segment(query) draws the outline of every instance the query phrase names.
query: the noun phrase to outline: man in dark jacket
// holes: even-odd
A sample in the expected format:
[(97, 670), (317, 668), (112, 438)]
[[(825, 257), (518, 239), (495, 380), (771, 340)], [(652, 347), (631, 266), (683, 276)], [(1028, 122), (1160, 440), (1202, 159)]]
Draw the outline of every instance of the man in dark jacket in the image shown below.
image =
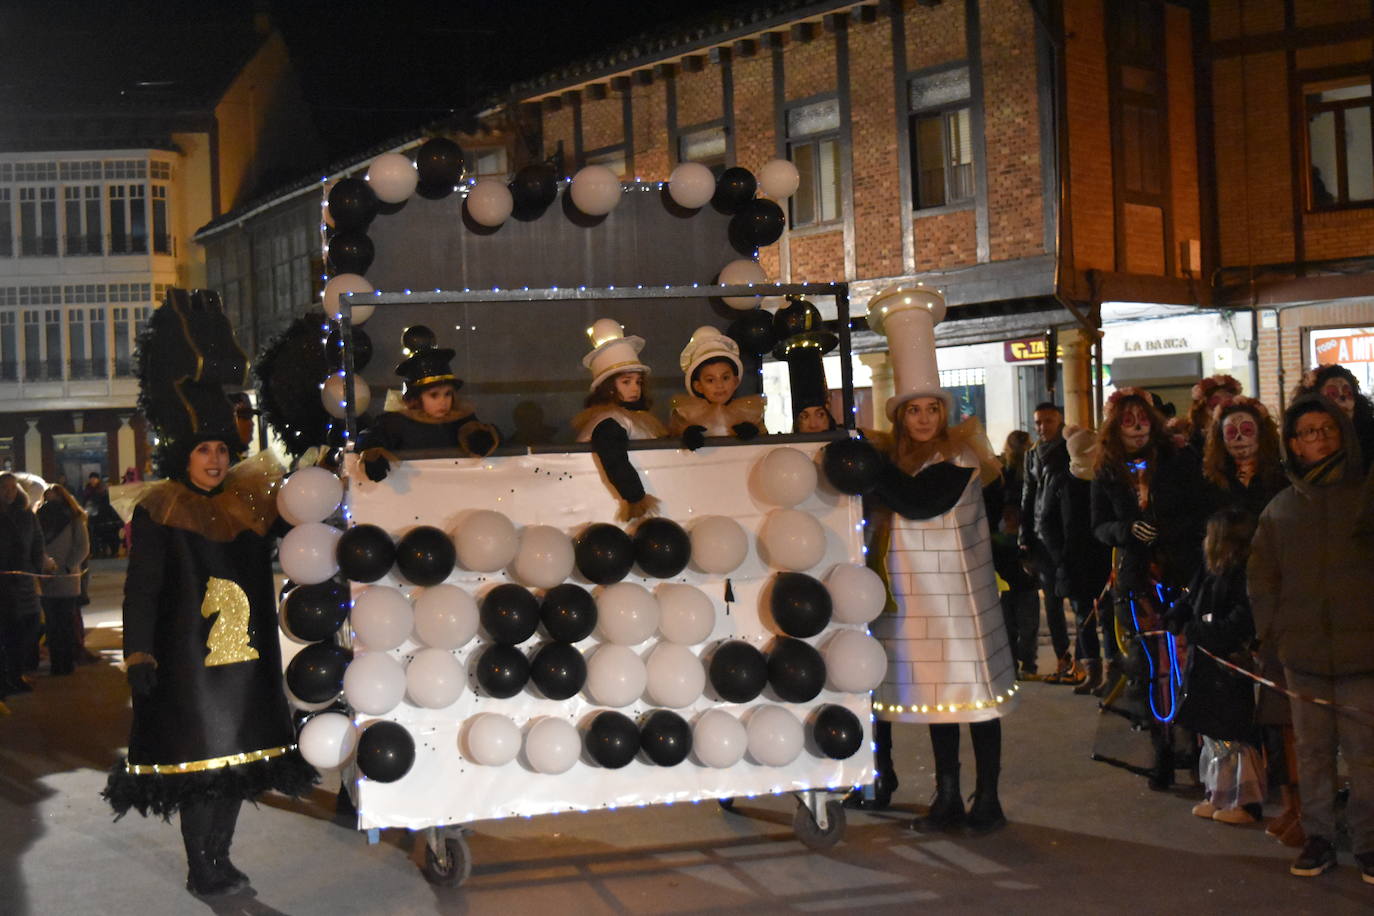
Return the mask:
[(1352, 787), (1345, 815), (1364, 882), (1374, 883), (1374, 718), (1374, 590), (1369, 589), (1368, 574), (1374, 567), (1374, 535), (1362, 521), (1369, 497), (1359, 446), (1351, 420), (1332, 402), (1316, 394), (1296, 398), (1284, 416), (1283, 433), (1292, 485), (1273, 498), (1261, 516), (1248, 565), (1248, 587), (1258, 637), (1275, 645), (1290, 688), (1302, 696), (1323, 699), (1335, 707), (1301, 699), (1292, 703), (1299, 785), (1303, 802), (1301, 824), (1309, 840), (1289, 870), (1296, 876), (1316, 876), (1335, 867), (1335, 775), (1338, 750), (1345, 759)]
[(1062, 599), (1056, 597), (1057, 562), (1049, 551), (1042, 534), (1050, 501), (1052, 479), (1068, 476), (1068, 453), (1062, 433), (1063, 415), (1059, 407), (1048, 401), (1036, 406), (1033, 417), (1038, 440), (1025, 457), (1025, 479), (1021, 500), (1020, 545), (1033, 563), (1045, 596), (1046, 617), (1058, 668), (1047, 680), (1066, 683), (1076, 680), (1075, 667), (1071, 653)]

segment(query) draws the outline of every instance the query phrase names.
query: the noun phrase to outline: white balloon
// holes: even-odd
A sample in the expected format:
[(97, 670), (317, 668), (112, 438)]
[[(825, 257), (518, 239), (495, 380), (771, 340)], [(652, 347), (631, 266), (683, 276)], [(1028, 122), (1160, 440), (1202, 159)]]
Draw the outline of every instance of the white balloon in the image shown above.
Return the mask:
[(440, 584), (423, 590), (414, 601), (415, 634), (420, 641), (433, 648), (449, 650), (464, 647), (475, 635), (479, 626), (479, 612), (475, 601), (469, 593), (456, 585)]
[(707, 166), (696, 162), (682, 162), (669, 175), (669, 195), (679, 205), (688, 209), (696, 209), (702, 207), (713, 198), (715, 190), (715, 177)]
[(888, 658), (882, 644), (871, 636), (860, 631), (846, 629), (839, 632), (828, 641), (822, 653), (825, 661), (828, 683), (834, 690), (851, 693), (865, 693), (874, 689), (882, 682), (888, 663)]
[(378, 156), (370, 165), (366, 177), (369, 185), (380, 202), (393, 204), (400, 203), (406, 200), (414, 193), (418, 183), (418, 173), (414, 163), (402, 153), (390, 152)]
[(310, 712), (319, 711), (325, 709), (334, 704), (337, 697), (333, 697), (323, 701), (312, 703), (302, 700), (293, 693), (288, 686), (285, 691), (288, 703), (294, 709)]
[(298, 585), (311, 585), (323, 582), (336, 574), (338, 569), (335, 553), (339, 530), (323, 523), (315, 522), (296, 526), (282, 538), (279, 549), (279, 561), (285, 576)]
[(574, 566), (574, 549), (572, 541), (563, 531), (548, 525), (525, 526), (520, 533), (519, 546), (510, 570), (514, 577), (526, 585), (537, 588), (551, 588), (561, 583), (572, 573)]
[[(719, 272), (718, 285), (733, 285), (758, 284), (766, 282), (766, 275), (763, 269), (757, 262), (750, 259), (737, 259), (730, 262)], [(761, 303), (761, 298), (756, 296), (727, 296), (722, 299), (730, 307), (737, 310), (746, 311), (758, 308)]]
[(622, 187), (619, 177), (610, 169), (601, 165), (588, 165), (580, 170), (573, 176), (569, 191), (572, 201), (582, 213), (592, 216), (598, 216), (610, 213), (619, 204), (622, 194)]
[(408, 639), (414, 626), (413, 612), (409, 601), (397, 588), (373, 585), (363, 590), (354, 598), (350, 621), (357, 640), (366, 648), (373, 651), (386, 651), (398, 647)]
[(322, 467), (310, 466), (295, 471), (287, 478), (277, 495), (278, 511), (292, 525), (323, 521), (335, 511), (342, 497), (342, 483), (336, 475)]
[(753, 760), (764, 766), (785, 767), (794, 761), (803, 749), (804, 735), (803, 725), (793, 713), (784, 707), (773, 705), (765, 705), (752, 712), (746, 727), (748, 751)]
[[(337, 371), (327, 377), (321, 388), (321, 401), (326, 411), (333, 417), (340, 419), (346, 417), (345, 404), (345, 375)], [(365, 413), (371, 402), (371, 393), (368, 385), (361, 375), (354, 374), (354, 410), (355, 416)]]
[(748, 551), (748, 537), (742, 526), (735, 520), (726, 516), (707, 516), (698, 520), (692, 527), (690, 533), (692, 563), (704, 572), (719, 575), (727, 575), (735, 570), (744, 560)]
[(492, 713), (485, 713), (472, 718), (468, 727), (466, 740), (469, 756), (477, 763), (488, 766), (501, 766), (513, 760), (519, 752), (522, 743), (520, 730), (511, 719), (503, 715)]
[(490, 510), (478, 510), (465, 515), (453, 536), (459, 565), (465, 569), (477, 572), (492, 572), (505, 568), (516, 556), (520, 542), (514, 525), (504, 514)]
[[(337, 322), (342, 316), (341, 294), (348, 293), (362, 294), (374, 292), (374, 287), (359, 274), (344, 273), (333, 276), (327, 281), (324, 291), (324, 311)], [(361, 296), (355, 296), (350, 302), (351, 309), (350, 320), (353, 325), (364, 324), (374, 311), (375, 306), (363, 304)]]
[(637, 645), (650, 638), (658, 627), (660, 616), (660, 609), (654, 596), (643, 586), (629, 582), (620, 582), (600, 589), (596, 597), (597, 611), (597, 630), (606, 641), (623, 646)]
[(343, 685), (344, 695), (349, 705), (359, 712), (371, 715), (383, 715), (391, 711), (401, 702), (406, 690), (406, 673), (399, 661), (383, 651), (356, 655), (345, 670)]
[(770, 450), (756, 466), (752, 478), (754, 494), (761, 502), (787, 508), (798, 505), (814, 492), (818, 481), (818, 474), (814, 461), (798, 449), (783, 446)]
[(357, 742), (357, 732), (350, 718), (340, 713), (330, 712), (317, 715), (308, 720), (301, 729), (298, 740), (299, 751), (306, 762), (319, 769), (335, 769), (341, 767), (353, 753)]
[(713, 709), (702, 714), (693, 727), (693, 750), (699, 760), (707, 766), (715, 768), (727, 768), (739, 762), (748, 748), (748, 738), (745, 726), (737, 718), (722, 710)]
[(541, 773), (556, 775), (564, 773), (574, 765), (581, 755), (582, 745), (581, 737), (576, 727), (561, 719), (546, 717), (539, 720), (531, 727), (525, 739), (525, 755), (532, 768)]
[(799, 171), (791, 161), (784, 159), (773, 159), (764, 164), (757, 172), (758, 188), (768, 197), (776, 201), (784, 200), (796, 192), (800, 183)]
[(682, 645), (693, 645), (701, 643), (710, 637), (716, 622), (716, 611), (711, 599), (697, 587), (678, 583), (661, 583), (655, 593), (659, 606), (659, 629), (664, 638), (670, 642)]
[(644, 692), (647, 685), (647, 673), (644, 663), (634, 651), (622, 645), (605, 644), (599, 647), (589, 658), (586, 685), (587, 692), (597, 704), (614, 707), (623, 707), (635, 702)]
[(765, 520), (760, 535), (760, 541), (770, 567), (793, 571), (806, 571), (820, 563), (825, 554), (826, 542), (824, 529), (813, 516), (803, 511), (794, 509), (780, 509), (772, 511)]
[(480, 225), (488, 227), (497, 227), (504, 223), (511, 215), (514, 205), (513, 196), (505, 183), (495, 178), (484, 178), (477, 181), (468, 194), (466, 204), (469, 215)]
[(650, 654), (646, 663), (648, 696), (655, 704), (671, 708), (681, 708), (689, 705), (701, 696), (705, 686), (706, 677), (705, 670), (699, 658), (684, 646), (671, 643), (659, 643)]
[(826, 577), (825, 584), (832, 600), (834, 618), (838, 623), (866, 624), (877, 618), (887, 601), (887, 589), (881, 577), (870, 568), (857, 564), (838, 564)]
[(454, 703), (462, 694), (467, 680), (464, 668), (447, 649), (429, 648), (416, 653), (406, 668), (407, 694), (417, 706), (435, 709), (443, 709)]

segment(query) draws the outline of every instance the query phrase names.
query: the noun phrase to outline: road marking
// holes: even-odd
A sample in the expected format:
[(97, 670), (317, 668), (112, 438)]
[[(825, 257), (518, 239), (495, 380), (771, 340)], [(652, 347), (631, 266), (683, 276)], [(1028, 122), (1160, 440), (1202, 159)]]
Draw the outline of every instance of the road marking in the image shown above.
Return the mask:
[(883, 895), (851, 896), (834, 900), (811, 901), (791, 904), (794, 909), (811, 912), (835, 910), (857, 910), (865, 906), (876, 906), (917, 902), (925, 902), (939, 899), (939, 894), (925, 890), (914, 890)]
[(923, 853), (918, 849), (908, 846), (893, 844), (891, 848), (892, 853), (900, 857), (921, 865), (943, 870), (950, 870), (951, 866)]
[(999, 873), (1011, 871), (1007, 867), (969, 851), (948, 840), (934, 840), (921, 843), (921, 848), (938, 856), (972, 874), (978, 875)]
[(1034, 890), (1038, 890), (1039, 886), (1019, 881), (1011, 880), (1000, 880), (994, 882), (995, 886), (1005, 889), (1019, 891)]
[(752, 859), (736, 863), (733, 868), (764, 888), (779, 889), (778, 896), (800, 896), (845, 890), (862, 891), (893, 884), (906, 884), (910, 879), (906, 876), (854, 865), (824, 857), (819, 863), (814, 856), (789, 856), (780, 858)]
[(793, 840), (718, 847), (714, 851), (719, 857), (735, 859), (764, 855), (783, 855), (793, 853), (803, 853), (807, 851), (806, 847), (799, 841)]

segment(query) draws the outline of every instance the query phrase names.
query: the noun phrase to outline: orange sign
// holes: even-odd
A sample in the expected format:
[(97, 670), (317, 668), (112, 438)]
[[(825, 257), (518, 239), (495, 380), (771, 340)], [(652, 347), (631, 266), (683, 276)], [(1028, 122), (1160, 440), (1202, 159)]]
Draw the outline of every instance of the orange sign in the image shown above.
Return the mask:
[(1374, 333), (1339, 336), (1318, 339), (1314, 344), (1318, 365), (1345, 364), (1355, 362), (1374, 362)]
[[(1046, 354), (1046, 342), (1044, 336), (1007, 341), (1004, 342), (1004, 361), (1010, 363), (1044, 361)], [(1062, 359), (1063, 354), (1062, 345), (1057, 348), (1056, 357)]]

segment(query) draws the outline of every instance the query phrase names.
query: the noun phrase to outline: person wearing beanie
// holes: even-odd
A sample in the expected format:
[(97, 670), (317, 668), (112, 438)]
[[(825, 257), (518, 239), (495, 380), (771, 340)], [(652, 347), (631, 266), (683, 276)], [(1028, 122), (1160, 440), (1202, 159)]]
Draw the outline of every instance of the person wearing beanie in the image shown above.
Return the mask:
[(734, 397), (742, 379), (743, 367), (737, 343), (714, 327), (702, 326), (697, 329), (682, 352), (680, 359), (687, 396), (674, 396), (669, 427), (670, 435), (681, 438), (685, 449), (696, 450), (702, 446), (706, 436), (735, 437), (746, 441), (767, 433), (763, 419), (765, 399), (762, 395)]

